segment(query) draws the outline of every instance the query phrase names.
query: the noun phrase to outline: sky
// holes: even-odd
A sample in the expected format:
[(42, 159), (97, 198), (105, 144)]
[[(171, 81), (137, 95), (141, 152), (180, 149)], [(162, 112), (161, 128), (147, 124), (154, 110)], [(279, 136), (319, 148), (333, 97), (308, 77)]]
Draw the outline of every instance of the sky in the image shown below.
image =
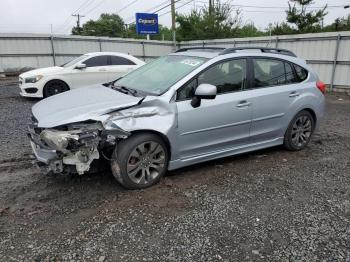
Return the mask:
[[(0, 33), (51, 33), (51, 29), (54, 34), (69, 34), (76, 22), (76, 18), (70, 15), (78, 13), (85, 16), (80, 20), (83, 23), (91, 19), (96, 20), (101, 13), (117, 13), (124, 19), (125, 23), (133, 23), (136, 12), (153, 12), (167, 5), (170, 0), (0, 0)], [(271, 23), (284, 21), (286, 17), (285, 10), (288, 6), (288, 0), (225, 0), (235, 7), (240, 9), (243, 23), (253, 23), (260, 29), (265, 29)], [(350, 0), (315, 0), (312, 6), (316, 9), (328, 4), (328, 14), (323, 22), (326, 25), (333, 22), (335, 18), (350, 15), (350, 9), (344, 9), (343, 6), (350, 4)], [(177, 13), (188, 14), (194, 8), (199, 8), (207, 4), (208, 0), (176, 0)], [(158, 12), (160, 24), (170, 27), (171, 21), (170, 12), (170, 5), (168, 7)]]

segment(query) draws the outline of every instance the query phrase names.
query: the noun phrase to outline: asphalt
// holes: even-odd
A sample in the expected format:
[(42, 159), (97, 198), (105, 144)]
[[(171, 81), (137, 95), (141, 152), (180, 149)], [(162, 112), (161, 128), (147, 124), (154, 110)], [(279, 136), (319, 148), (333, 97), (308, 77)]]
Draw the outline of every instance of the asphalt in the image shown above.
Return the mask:
[(171, 172), (156, 186), (142, 191), (127, 191), (120, 187), (109, 172), (80, 176), (43, 176), (32, 164), (33, 157), (25, 134), (31, 107), (37, 100), (20, 98), (16, 85), (0, 86), (0, 261), (350, 261), (350, 96), (338, 94), (327, 95), (327, 114), (325, 120), (307, 148), (299, 152), (288, 152), (281, 147), (277, 147), (209, 162)]

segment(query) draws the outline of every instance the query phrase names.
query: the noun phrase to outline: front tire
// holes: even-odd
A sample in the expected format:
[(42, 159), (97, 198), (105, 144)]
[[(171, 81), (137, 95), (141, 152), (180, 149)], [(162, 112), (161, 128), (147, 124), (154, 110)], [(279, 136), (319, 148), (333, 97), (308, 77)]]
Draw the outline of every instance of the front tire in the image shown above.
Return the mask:
[(69, 90), (69, 89), (68, 85), (64, 82), (59, 80), (53, 80), (51, 81), (50, 81), (44, 86), (43, 93), (44, 98), (52, 96), (57, 94), (62, 93)]
[(145, 133), (136, 134), (123, 141), (119, 142), (113, 154), (111, 161), (111, 169), (114, 176), (122, 186), (128, 189), (141, 189), (149, 187), (159, 182), (166, 172), (168, 167), (169, 157), (169, 153), (166, 145), (162, 139), (157, 135)]
[(307, 146), (311, 139), (315, 126), (315, 121), (313, 117), (309, 111), (303, 110), (298, 113), (293, 119), (290, 123), (288, 128), (285, 134), (284, 141), (284, 145), (287, 150), (293, 151), (297, 151), (301, 150)]

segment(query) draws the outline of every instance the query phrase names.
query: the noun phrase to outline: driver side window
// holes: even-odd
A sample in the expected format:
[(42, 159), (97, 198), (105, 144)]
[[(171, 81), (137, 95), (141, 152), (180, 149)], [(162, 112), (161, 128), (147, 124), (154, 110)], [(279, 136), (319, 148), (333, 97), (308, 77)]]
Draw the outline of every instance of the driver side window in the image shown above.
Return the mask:
[(225, 61), (217, 64), (207, 69), (203, 72), (199, 74), (196, 78), (192, 80), (179, 89), (177, 93), (177, 100), (183, 100), (190, 99), (194, 96), (195, 90), (199, 84), (209, 84), (213, 85), (217, 87), (217, 94), (221, 94), (233, 92), (240, 91), (244, 89), (246, 84), (246, 59), (235, 59), (233, 60)]

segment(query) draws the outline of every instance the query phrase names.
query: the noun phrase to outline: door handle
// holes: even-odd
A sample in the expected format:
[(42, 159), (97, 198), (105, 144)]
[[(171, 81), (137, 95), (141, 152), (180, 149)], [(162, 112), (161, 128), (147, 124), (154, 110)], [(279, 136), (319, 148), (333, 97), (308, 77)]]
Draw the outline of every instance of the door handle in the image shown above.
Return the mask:
[(102, 68), (98, 70), (101, 72), (104, 72), (108, 70), (104, 68)]
[(300, 94), (297, 92), (296, 91), (292, 91), (289, 95), (289, 97), (298, 97)]
[(238, 105), (237, 106), (238, 108), (249, 107), (251, 104), (252, 103), (247, 101), (243, 100), (245, 101), (240, 101)]

